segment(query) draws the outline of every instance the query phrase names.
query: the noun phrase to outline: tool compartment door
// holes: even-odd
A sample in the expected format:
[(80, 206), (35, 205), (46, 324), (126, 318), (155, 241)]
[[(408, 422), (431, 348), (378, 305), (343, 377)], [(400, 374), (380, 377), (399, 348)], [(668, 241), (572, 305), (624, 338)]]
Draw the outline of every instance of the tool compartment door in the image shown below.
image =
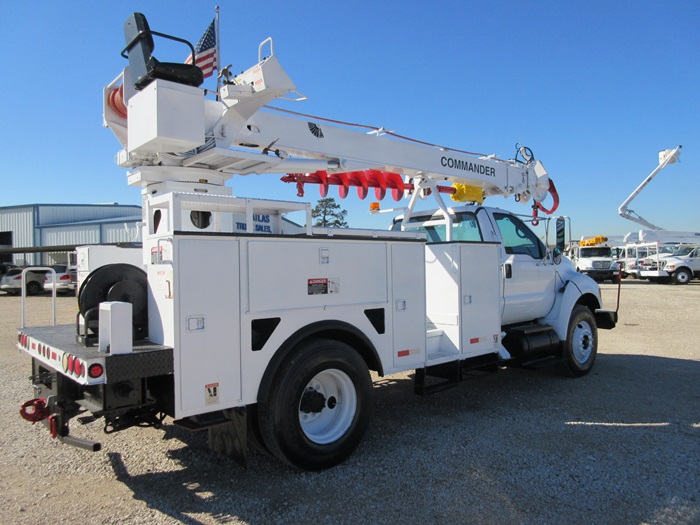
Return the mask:
[(176, 243), (174, 258), (174, 268), (176, 273), (175, 302), (175, 328), (177, 340), (174, 353), (176, 408), (177, 418), (232, 407), (240, 404), (241, 395), (240, 354), (239, 241), (228, 238), (221, 239), (179, 238)]
[(479, 355), (498, 351), (500, 347), (500, 279), (501, 275), (499, 246), (495, 244), (474, 244), (460, 244), (460, 296), (461, 352), (467, 355)]
[(391, 306), (392, 313), (394, 366), (396, 370), (406, 370), (421, 365), (425, 362), (426, 343), (426, 302), (425, 279), (425, 246), (421, 243), (397, 243), (391, 246), (392, 261), (391, 266), (392, 294), (393, 302)]

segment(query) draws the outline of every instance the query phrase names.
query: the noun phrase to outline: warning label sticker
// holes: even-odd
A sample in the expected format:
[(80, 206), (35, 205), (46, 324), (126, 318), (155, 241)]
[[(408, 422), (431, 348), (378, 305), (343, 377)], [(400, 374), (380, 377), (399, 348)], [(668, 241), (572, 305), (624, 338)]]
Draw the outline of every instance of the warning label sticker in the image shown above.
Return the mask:
[(209, 405), (212, 404), (219, 404), (219, 383), (213, 383), (205, 385), (205, 404)]
[(336, 294), (340, 292), (340, 284), (338, 278), (313, 278), (308, 280), (307, 290), (308, 295), (332, 294)]

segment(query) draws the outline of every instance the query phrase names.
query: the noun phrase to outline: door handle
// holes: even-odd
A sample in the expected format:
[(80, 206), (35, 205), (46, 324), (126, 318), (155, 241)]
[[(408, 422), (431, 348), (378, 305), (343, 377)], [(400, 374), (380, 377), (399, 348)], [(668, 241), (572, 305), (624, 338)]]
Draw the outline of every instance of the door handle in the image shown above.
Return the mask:
[(505, 276), (507, 279), (512, 278), (512, 266), (510, 263), (506, 263), (505, 266)]

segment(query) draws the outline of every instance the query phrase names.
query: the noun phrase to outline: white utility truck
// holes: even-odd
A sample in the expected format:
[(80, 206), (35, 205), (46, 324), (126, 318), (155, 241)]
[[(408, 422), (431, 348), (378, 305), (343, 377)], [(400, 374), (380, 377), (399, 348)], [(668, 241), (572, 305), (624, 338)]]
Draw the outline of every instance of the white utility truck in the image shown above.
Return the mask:
[[(124, 147), (117, 161), (128, 170), (128, 184), (142, 188), (144, 271), (129, 264), (106, 265), (96, 270), (82, 283), (78, 305), (85, 322), (77, 335), (75, 326), (22, 327), (17, 346), (31, 356), (35, 396), (20, 409), (26, 419), (45, 422), (53, 438), (94, 451), (101, 445), (69, 435), (69, 420), (76, 418), (83, 423), (103, 418), (106, 433), (134, 426), (161, 426), (168, 417), (190, 430), (208, 429), (211, 447), (244, 463), (249, 439), (282, 461), (302, 469), (322, 469), (338, 464), (354, 451), (369, 424), (372, 407), (371, 369), (381, 376), (415, 369), (415, 393), (426, 394), (457, 384), (469, 374), (507, 367), (557, 366), (572, 376), (584, 376), (597, 358), (598, 328), (614, 328), (618, 312), (603, 309), (599, 286), (545, 244), (515, 214), (477, 204), (448, 207), (441, 194), (478, 202), (488, 195), (513, 196), (537, 209), (554, 188), (543, 166), (526, 147), (518, 150), (523, 159), (504, 160), (403, 140), (381, 130), (369, 134), (321, 119), (273, 111), (265, 105), (296, 90), (280, 65), (269, 40), (260, 45), (257, 64), (237, 77), (227, 77), (215, 100), (207, 98), (197, 66), (157, 62), (152, 56), (154, 38), (143, 15), (136, 13), (125, 22), (127, 69), (104, 90), (104, 120)], [(304, 183), (319, 182), (322, 194), (334, 184), (345, 197), (352, 185), (363, 198), (371, 188), (380, 199), (389, 190), (396, 200), (411, 197), (389, 231), (313, 228), (310, 204), (235, 197), (224, 183), (235, 174), (285, 173), (302, 191)], [(436, 199), (436, 211), (418, 212), (415, 205), (426, 198)], [(301, 227), (283, 217), (302, 214)], [(563, 226), (557, 228), (558, 242), (564, 243)], [(269, 46), (269, 56), (262, 58), (262, 45)], [(217, 272), (206, 271), (215, 260)]]
[(619, 263), (614, 256), (612, 246), (607, 243), (608, 239), (602, 235), (590, 238), (583, 239), (572, 244), (568, 253), (569, 258), (571, 259), (577, 271), (585, 274), (598, 281), (610, 280), (614, 282), (618, 279), (619, 267)]
[(665, 252), (661, 249), (649, 250), (649, 254), (644, 260), (644, 265), (639, 273), (641, 277), (652, 282), (662, 283), (687, 284), (694, 278), (700, 278), (700, 249), (695, 245), (685, 245), (684, 244), (674, 246), (671, 253)]

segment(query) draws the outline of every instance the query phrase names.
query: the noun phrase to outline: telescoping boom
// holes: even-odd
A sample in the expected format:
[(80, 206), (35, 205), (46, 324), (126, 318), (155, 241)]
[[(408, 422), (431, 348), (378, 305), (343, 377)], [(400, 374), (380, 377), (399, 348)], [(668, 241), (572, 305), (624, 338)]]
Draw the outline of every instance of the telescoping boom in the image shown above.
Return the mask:
[[(491, 195), (512, 196), (524, 204), (533, 201), (533, 216), (539, 211), (552, 213), (558, 204), (558, 195), (542, 163), (525, 147), (518, 147), (514, 159), (507, 160), (412, 140), (381, 128), (371, 128), (272, 108), (266, 105), (278, 98), (287, 100), (297, 88), (276, 58), (272, 38), (259, 45), (257, 64), (237, 76), (223, 75), (224, 82), (218, 93), (218, 100), (204, 99), (200, 89), (179, 85), (176, 91), (159, 80), (146, 85), (149, 74), (143, 64), (143, 53), (133, 51), (142, 43), (135, 28), (135, 43), (128, 55), (130, 66), (104, 90), (104, 120), (126, 149), (118, 156), (120, 165), (140, 173), (129, 180), (132, 185), (145, 185), (165, 181), (190, 181), (194, 170), (211, 184), (221, 185), (234, 174), (282, 173), (284, 182), (296, 182), (302, 195), (305, 183), (318, 183), (324, 196), (330, 185), (338, 185), (341, 198), (347, 196), (350, 187), (356, 187), (360, 198), (365, 198), (371, 188), (379, 200), (389, 191), (396, 201), (409, 195), (408, 219), (417, 200), (432, 194), (441, 209), (446, 209), (439, 194), (449, 193), (454, 200), (479, 202)], [(178, 106), (178, 112), (159, 119), (157, 98)], [(541, 204), (551, 192), (555, 204), (548, 210)], [(168, 138), (158, 134), (166, 125)]]

